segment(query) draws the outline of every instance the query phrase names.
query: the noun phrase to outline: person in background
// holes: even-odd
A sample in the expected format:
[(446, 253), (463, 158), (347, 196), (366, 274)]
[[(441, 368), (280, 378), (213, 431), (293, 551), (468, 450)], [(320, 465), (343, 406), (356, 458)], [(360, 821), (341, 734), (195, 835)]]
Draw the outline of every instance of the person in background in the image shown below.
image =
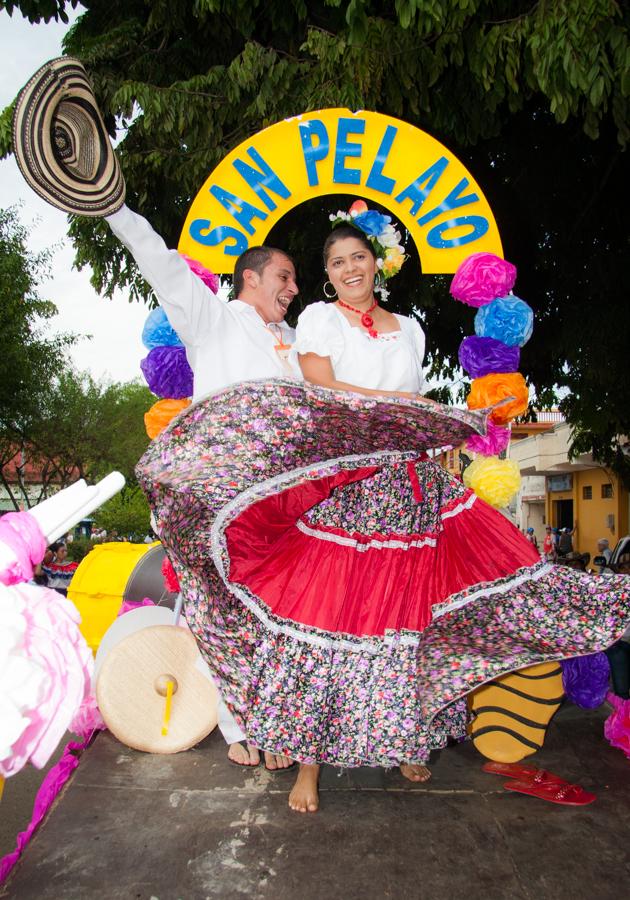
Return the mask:
[(556, 559), (556, 550), (552, 526), (546, 526), (545, 533), (545, 537), (543, 543), (543, 554), (547, 562), (553, 563)]
[(603, 538), (598, 540), (597, 545), (597, 555), (605, 558), (605, 563), (599, 567), (599, 574), (603, 574), (609, 563), (612, 556), (612, 552), (610, 548), (608, 539)]
[(531, 526), (527, 528), (526, 535), (527, 540), (538, 550), (538, 542), (534, 530)]
[(46, 564), (42, 563), (42, 572), (47, 576), (48, 582), (48, 587), (55, 590), (65, 596), (67, 596), (67, 591), (73, 576), (78, 567), (78, 563), (67, 560), (67, 546), (62, 543), (53, 543), (49, 548), (54, 554), (53, 559)]
[(573, 529), (566, 527), (561, 530), (559, 538), (557, 551), (559, 556), (566, 556), (574, 551), (572, 538), (577, 529), (577, 522), (575, 522)]

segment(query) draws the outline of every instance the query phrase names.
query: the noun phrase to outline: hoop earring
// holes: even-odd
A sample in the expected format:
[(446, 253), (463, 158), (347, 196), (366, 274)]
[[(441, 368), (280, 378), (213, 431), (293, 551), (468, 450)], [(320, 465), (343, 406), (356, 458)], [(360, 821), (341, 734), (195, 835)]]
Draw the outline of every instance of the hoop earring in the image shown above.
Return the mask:
[[(325, 297), (332, 300), (337, 298), (337, 293), (332, 284), (328, 279), (324, 284), (322, 289)], [(332, 294), (327, 292), (326, 288), (329, 284), (332, 289)]]

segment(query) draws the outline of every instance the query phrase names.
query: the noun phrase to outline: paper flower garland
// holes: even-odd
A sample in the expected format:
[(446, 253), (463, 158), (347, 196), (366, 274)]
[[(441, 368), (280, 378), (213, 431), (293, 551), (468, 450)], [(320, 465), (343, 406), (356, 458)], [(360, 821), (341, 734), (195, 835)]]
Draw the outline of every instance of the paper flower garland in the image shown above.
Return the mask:
[(523, 376), (519, 373), (508, 373), (504, 374), (493, 374), (474, 379), (471, 386), (471, 390), (467, 398), (467, 404), (470, 409), (479, 409), (493, 406), (498, 403), (503, 403), (489, 414), (491, 419), (496, 425), (505, 425), (517, 416), (525, 412), (528, 405), (528, 389)]
[(154, 439), (170, 422), (173, 418), (190, 405), (190, 400), (186, 399), (167, 399), (156, 402), (144, 415), (145, 428), (149, 438)]
[(505, 295), (511, 291), (516, 279), (516, 266), (491, 253), (482, 252), (470, 255), (459, 266), (451, 284), (450, 293), (454, 298), (474, 307), (480, 307), (492, 301), (497, 297)]
[(159, 397), (165, 398), (180, 399), (190, 397), (193, 391), (193, 374), (186, 357), (186, 352), (184, 346), (157, 346), (152, 349), (146, 358), (141, 361), (140, 366), (150, 390)]
[(79, 629), (80, 616), (75, 606), (56, 591), (29, 584), (21, 584), (10, 587), (0, 586), (0, 775), (7, 777), (15, 774), (29, 762), (39, 768), (45, 765), (85, 700), (89, 697), (93, 664), (92, 654)]
[(518, 347), (508, 346), (504, 343), (491, 337), (468, 336), (462, 342), (459, 349), (459, 361), (461, 366), (471, 377), (476, 378), (493, 373), (509, 373), (518, 371), (520, 352)]
[(507, 296), (498, 298), (491, 303), (479, 309), (475, 317), (475, 333), (479, 336), (493, 338), (509, 346), (521, 347), (530, 339), (533, 329), (533, 312), (527, 304), (516, 296)]
[(467, 257), (459, 266), (452, 281), (450, 291), (454, 298), (478, 309), (474, 323), (475, 335), (464, 338), (459, 349), (459, 364), (473, 379), (467, 402), (469, 409), (493, 408), (489, 416), (486, 436), (475, 435), (468, 439), (466, 448), (479, 455), (464, 472), (464, 482), (492, 506), (505, 506), (520, 487), (520, 474), (516, 465), (509, 460), (502, 460), (497, 456), (508, 447), (510, 434), (509, 425), (512, 419), (525, 412), (528, 405), (528, 388), (522, 375), (517, 372), (520, 358), (520, 349), (530, 337), (533, 329), (533, 312), (525, 302), (511, 293), (516, 279), (516, 266), (493, 254), (482, 252)]
[(479, 456), (464, 470), (463, 479), (466, 486), (470, 488), (482, 499), (494, 507), (500, 508), (506, 506), (512, 497), (519, 490), (521, 479), (518, 464), (512, 460), (508, 459), (502, 460), (496, 457), (483, 457)]
[[(187, 359), (185, 349), (179, 337), (171, 325), (165, 312), (161, 307), (151, 311), (144, 326), (142, 338), (144, 344), (150, 352), (139, 364), (151, 392), (161, 398), (144, 416), (146, 430), (149, 437), (153, 440), (182, 409), (189, 405), (193, 389), (193, 373)], [(212, 293), (216, 294), (220, 286), (219, 278), (196, 260), (181, 254), (193, 273), (202, 280)]]

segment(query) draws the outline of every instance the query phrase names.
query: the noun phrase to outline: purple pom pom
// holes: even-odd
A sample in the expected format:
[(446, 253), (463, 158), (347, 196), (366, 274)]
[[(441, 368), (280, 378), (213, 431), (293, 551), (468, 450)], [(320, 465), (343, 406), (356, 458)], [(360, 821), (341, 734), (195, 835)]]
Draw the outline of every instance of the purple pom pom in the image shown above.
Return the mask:
[(193, 373), (187, 360), (184, 346), (161, 346), (153, 348), (146, 357), (139, 363), (150, 390), (160, 398), (177, 399), (191, 397), (193, 389)]
[(608, 660), (604, 653), (600, 652), (580, 657), (561, 661), (563, 683), (565, 692), (569, 700), (579, 706), (591, 709), (600, 706), (605, 700), (609, 685), (610, 670)]
[(496, 298), (507, 294), (511, 291), (516, 279), (516, 267), (512, 264), (491, 253), (483, 252), (473, 254), (465, 259), (459, 266), (451, 283), (450, 293), (454, 298), (474, 307), (480, 307), (490, 302)]
[(459, 349), (459, 362), (463, 369), (473, 378), (478, 378), (493, 373), (512, 373), (518, 370), (520, 355), (520, 349), (516, 346), (509, 346), (500, 341), (493, 338), (473, 335), (465, 338), (462, 342)]

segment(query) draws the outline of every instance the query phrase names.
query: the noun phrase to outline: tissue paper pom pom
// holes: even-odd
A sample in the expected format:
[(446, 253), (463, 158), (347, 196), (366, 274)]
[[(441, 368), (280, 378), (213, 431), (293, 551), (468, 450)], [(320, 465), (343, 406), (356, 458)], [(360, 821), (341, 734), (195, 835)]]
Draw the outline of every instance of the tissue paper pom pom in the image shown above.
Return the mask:
[(606, 654), (599, 652), (580, 657), (561, 660), (563, 686), (568, 699), (575, 704), (583, 708), (592, 709), (599, 707), (604, 701), (608, 690), (610, 674), (610, 668)]
[(156, 402), (144, 415), (145, 428), (148, 436), (153, 440), (169, 424), (171, 420), (183, 410), (190, 405), (190, 400), (182, 400), (167, 399)]
[(150, 312), (145, 323), (142, 334), (142, 341), (145, 347), (150, 350), (159, 346), (182, 346), (182, 342), (170, 324), (165, 312), (160, 306)]
[(97, 704), (96, 698), (94, 694), (90, 694), (83, 702), (80, 707), (69, 726), (69, 730), (83, 739), (88, 739), (96, 731), (105, 730), (106, 726)]
[(509, 373), (518, 371), (520, 352), (518, 346), (509, 346), (500, 341), (490, 337), (469, 336), (462, 341), (458, 353), (460, 365), (471, 377), (475, 378), (494, 373)]
[(41, 562), (46, 551), (47, 542), (36, 520), (28, 512), (6, 513), (0, 520), (0, 582), (9, 585), (27, 581), (33, 577), (33, 565)]
[(604, 735), (613, 747), (621, 749), (630, 760), (630, 699), (624, 699), (612, 693), (608, 693), (607, 698), (608, 702), (613, 706), (613, 711), (604, 724)]
[(486, 456), (490, 456), (497, 455), (507, 448), (510, 440), (510, 429), (505, 427), (496, 426), (491, 420), (487, 420), (487, 434), (485, 437), (480, 435), (474, 435), (469, 438), (466, 443), (466, 448), (472, 452)]
[(491, 303), (479, 309), (475, 317), (474, 326), (475, 333), (482, 337), (490, 337), (510, 346), (522, 346), (530, 339), (533, 329), (533, 311), (524, 301), (515, 296), (498, 297)]
[(10, 588), (0, 585), (0, 735), (0, 776), (13, 776), (29, 761), (38, 768), (45, 765), (84, 701), (89, 696), (94, 657), (79, 630), (80, 616), (75, 606), (56, 591), (23, 583)]
[(489, 413), (491, 420), (497, 425), (504, 425), (517, 416), (525, 412), (528, 406), (528, 389), (523, 376), (519, 373), (510, 373), (506, 374), (493, 374), (475, 379), (472, 383), (470, 392), (467, 398), (467, 404), (470, 409), (481, 409), (488, 408), (509, 397), (515, 398)]
[(480, 307), (508, 293), (512, 290), (516, 277), (516, 267), (512, 264), (491, 253), (481, 252), (469, 256), (459, 266), (452, 280), (450, 292), (454, 298), (474, 307)]
[(497, 457), (478, 457), (464, 470), (463, 479), (466, 486), (472, 489), (480, 498), (494, 507), (504, 507), (518, 491), (521, 483), (521, 477), (517, 463), (508, 459), (502, 460)]
[(166, 590), (172, 593), (179, 593), (180, 587), (178, 579), (172, 564), (169, 558), (166, 555), (162, 563), (161, 570), (164, 579), (164, 583)]
[(179, 399), (191, 396), (193, 389), (193, 374), (186, 357), (186, 350), (182, 347), (155, 347), (149, 352), (148, 356), (141, 360), (140, 366), (150, 390), (159, 397)]
[(184, 254), (180, 254), (186, 262), (193, 273), (199, 277), (215, 295), (218, 291), (220, 284), (218, 276), (213, 273), (204, 266), (198, 261)]

